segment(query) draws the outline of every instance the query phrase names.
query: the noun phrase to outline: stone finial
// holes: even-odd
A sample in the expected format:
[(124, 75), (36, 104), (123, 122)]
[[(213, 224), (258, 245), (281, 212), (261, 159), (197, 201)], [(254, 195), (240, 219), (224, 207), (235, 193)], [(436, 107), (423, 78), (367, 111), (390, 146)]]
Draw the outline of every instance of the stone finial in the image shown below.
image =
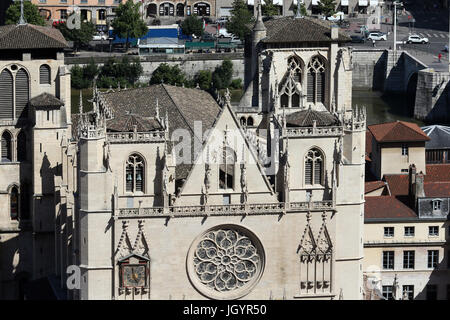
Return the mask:
[(262, 17), (261, 0), (259, 0), (258, 3), (258, 8), (257, 19), (253, 29), (255, 31), (266, 31), (266, 29), (262, 20)]
[(231, 104), (231, 96), (230, 92), (228, 88), (226, 88), (224, 96), (225, 96), (225, 103), (229, 105)]
[(302, 18), (304, 17), (301, 13), (301, 4), (302, 4), (304, 3), (300, 0), (297, 0), (297, 10), (295, 18), (298, 19), (298, 18)]
[(20, 16), (19, 20), (18, 25), (23, 25), (27, 24), (24, 14), (24, 0), (13, 0), (16, 1), (20, 1), (21, 5), (20, 10)]
[(160, 118), (159, 111), (159, 101), (157, 97), (156, 99), (156, 109), (155, 107), (156, 113), (156, 118), (158, 119)]
[(196, 84), (196, 89), (200, 89), (199, 83)]

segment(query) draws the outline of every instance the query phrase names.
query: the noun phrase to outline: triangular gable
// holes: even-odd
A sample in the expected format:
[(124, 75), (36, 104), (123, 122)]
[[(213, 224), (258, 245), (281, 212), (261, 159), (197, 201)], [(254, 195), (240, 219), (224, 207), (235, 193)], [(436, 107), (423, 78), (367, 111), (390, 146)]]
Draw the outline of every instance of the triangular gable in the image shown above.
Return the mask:
[(332, 249), (332, 243), (326, 226), (324, 222), (319, 232), (319, 234), (316, 241), (317, 249), (318, 253), (325, 254), (330, 254)]
[[(248, 158), (251, 157), (251, 167), (254, 163), (258, 171), (261, 178), (261, 181), (257, 183), (252, 182), (248, 182), (249, 187), (248, 189), (253, 191), (261, 185), (266, 185), (266, 191), (272, 195), (274, 201), (278, 202), (274, 191), (268, 179), (258, 158), (250, 144), (235, 114), (229, 105), (226, 102), (223, 108), (202, 146), (202, 150), (196, 159), (193, 167), (190, 171), (188, 176), (180, 192), (180, 197), (188, 189), (190, 185), (195, 185), (199, 192), (190, 189), (189, 194), (196, 193), (201, 194), (201, 186), (198, 186), (199, 177), (200, 175), (202, 177), (201, 181), (203, 181), (204, 173), (204, 164), (203, 159), (207, 158), (208, 147), (213, 145), (212, 141), (215, 137), (213, 134), (218, 127), (222, 126), (224, 119), (228, 116), (231, 118), (232, 122), (225, 126), (229, 129), (235, 129), (239, 134), (239, 138), (242, 139), (247, 157), (247, 163), (249, 163)], [(242, 150), (237, 148), (235, 151), (238, 159), (241, 159)], [(248, 177), (251, 176), (253, 181), (256, 177), (249, 172), (249, 165), (247, 165), (247, 169)], [(236, 161), (236, 165), (240, 165), (240, 161)], [(235, 179), (238, 184), (240, 179)], [(194, 179), (198, 180), (194, 182)]]
[(116, 251), (116, 256), (117, 254), (121, 257), (124, 257), (129, 255), (133, 250), (133, 248), (130, 241), (127, 229), (128, 229), (128, 222), (124, 221), (123, 222), (123, 228), (121, 236), (120, 236)]
[(148, 256), (149, 249), (145, 234), (143, 228), (143, 226), (144, 220), (141, 220), (137, 223), (139, 223), (139, 229), (133, 248), (133, 253), (136, 253), (142, 256)]
[[(312, 230), (309, 224), (305, 227), (305, 229), (302, 238), (298, 247), (297, 252), (298, 253), (303, 256), (309, 255), (310, 256), (315, 255), (316, 251), (316, 246), (317, 248), (316, 242), (314, 238)], [(302, 257), (305, 258), (307, 257)]]

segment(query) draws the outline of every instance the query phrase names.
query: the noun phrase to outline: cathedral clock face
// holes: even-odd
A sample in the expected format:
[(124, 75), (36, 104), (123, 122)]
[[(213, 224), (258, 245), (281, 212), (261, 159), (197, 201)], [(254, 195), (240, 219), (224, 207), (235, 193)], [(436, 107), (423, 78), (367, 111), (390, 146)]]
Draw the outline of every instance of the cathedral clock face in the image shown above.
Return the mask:
[(145, 287), (146, 285), (146, 267), (143, 265), (124, 265), (123, 268), (123, 286), (126, 287)]

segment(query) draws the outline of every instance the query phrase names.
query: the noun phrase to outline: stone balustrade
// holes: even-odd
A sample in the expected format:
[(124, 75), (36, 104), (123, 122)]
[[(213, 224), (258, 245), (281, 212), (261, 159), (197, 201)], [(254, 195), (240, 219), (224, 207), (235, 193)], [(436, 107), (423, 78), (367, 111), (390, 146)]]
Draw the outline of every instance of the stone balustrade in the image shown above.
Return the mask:
[(283, 128), (283, 136), (290, 137), (302, 137), (325, 136), (338, 136), (343, 134), (343, 126), (334, 126), (330, 127), (301, 127)]
[(333, 201), (328, 201), (303, 202), (277, 203), (251, 204), (210, 205), (178, 206), (172, 206), (165, 208), (161, 207), (143, 208), (124, 208), (116, 210), (119, 218), (134, 217), (175, 217), (196, 216), (215, 215), (219, 216), (226, 215), (253, 215), (276, 214), (276, 215), (300, 211), (313, 211), (334, 210), (335, 208)]
[(165, 131), (156, 131), (152, 132), (112, 132), (114, 133), (108, 132), (107, 135), (107, 140), (111, 143), (143, 143), (160, 142), (164, 142), (166, 133)]

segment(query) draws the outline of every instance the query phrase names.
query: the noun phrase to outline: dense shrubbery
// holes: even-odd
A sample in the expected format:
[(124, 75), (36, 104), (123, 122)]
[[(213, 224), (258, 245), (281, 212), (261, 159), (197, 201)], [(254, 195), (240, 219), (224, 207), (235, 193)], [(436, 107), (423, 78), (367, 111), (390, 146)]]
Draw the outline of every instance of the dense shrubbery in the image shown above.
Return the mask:
[(78, 89), (88, 88), (88, 87), (92, 86), (94, 79), (97, 79), (96, 84), (98, 88), (117, 88), (120, 83), (121, 88), (135, 86), (143, 71), (142, 65), (138, 59), (129, 60), (131, 59), (125, 55), (120, 61), (117, 61), (112, 58), (107, 61), (102, 67), (98, 67), (92, 58), (88, 64), (82, 67), (76, 65), (71, 68), (72, 78), (72, 87)]

